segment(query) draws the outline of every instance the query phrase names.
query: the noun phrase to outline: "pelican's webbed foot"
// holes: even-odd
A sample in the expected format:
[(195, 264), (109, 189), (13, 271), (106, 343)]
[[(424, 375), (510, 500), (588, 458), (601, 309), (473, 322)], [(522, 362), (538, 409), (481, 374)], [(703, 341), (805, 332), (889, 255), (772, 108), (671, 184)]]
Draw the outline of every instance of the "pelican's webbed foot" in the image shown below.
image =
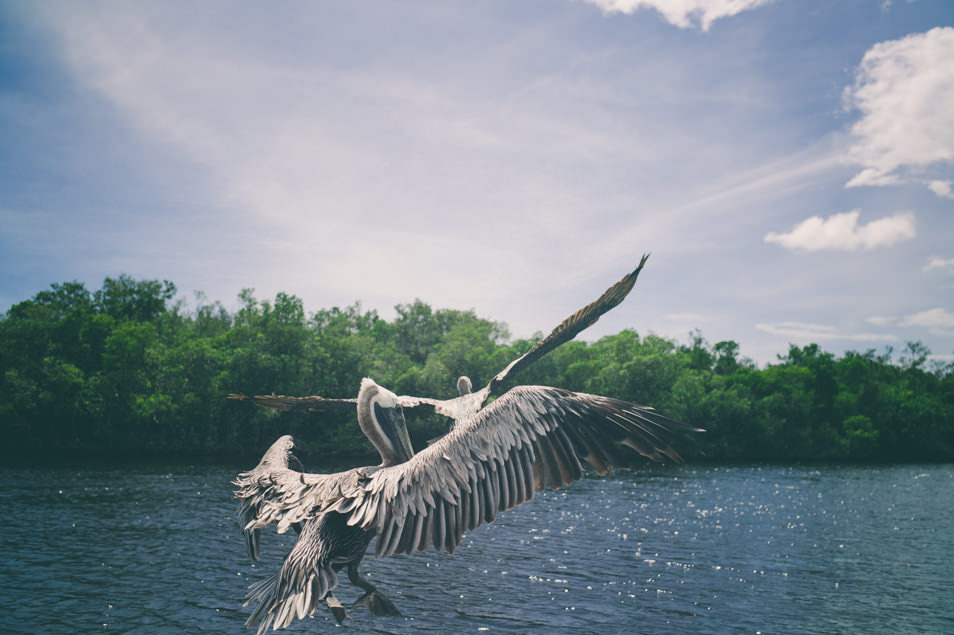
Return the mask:
[(402, 615), (400, 612), (388, 598), (378, 591), (374, 585), (359, 575), (358, 568), (361, 559), (360, 558), (348, 564), (348, 575), (352, 583), (366, 592), (352, 604), (352, 608), (358, 606), (367, 606), (373, 616), (388, 616), (397, 617)]
[(334, 616), (339, 624), (343, 623), (346, 619), (351, 619), (345, 608), (337, 598), (329, 593), (325, 599), (327, 605), (331, 610)]
[(367, 606), (373, 616), (385, 616), (398, 617), (402, 615), (401, 613), (389, 599), (378, 591), (374, 590), (364, 594), (352, 604), (352, 608), (358, 606)]

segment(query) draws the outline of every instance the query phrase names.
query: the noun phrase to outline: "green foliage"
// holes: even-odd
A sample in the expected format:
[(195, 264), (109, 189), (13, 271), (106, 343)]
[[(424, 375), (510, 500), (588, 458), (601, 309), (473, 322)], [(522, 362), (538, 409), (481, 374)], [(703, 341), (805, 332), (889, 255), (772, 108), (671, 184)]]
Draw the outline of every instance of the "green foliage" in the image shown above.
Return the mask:
[[(170, 281), (134, 280), (123, 274), (93, 293), (77, 282), (54, 284), (0, 316), (0, 426), (6, 450), (25, 457), (44, 453), (129, 452), (152, 454), (256, 455), (280, 434), (295, 434), (305, 453), (330, 457), (367, 453), (371, 448), (357, 429), (354, 413), (278, 413), (227, 400), (228, 392), (354, 397), (364, 375), (400, 393), (439, 397), (455, 396), (457, 376), (468, 375), (478, 388), (539, 339), (510, 341), (505, 325), (479, 318), (471, 311), (435, 310), (419, 300), (396, 307), (397, 317), (391, 323), (357, 304), (306, 313), (300, 298), (280, 292), (272, 301), (259, 301), (250, 288), (239, 293), (241, 308), (234, 314), (198, 295), (196, 310), (186, 313), (173, 300), (176, 288)], [(571, 341), (533, 364), (516, 379), (519, 383), (552, 385), (651, 405), (664, 414), (708, 430), (697, 442), (709, 458), (721, 460), (954, 460), (954, 366), (930, 362), (930, 352), (921, 342), (909, 342), (896, 364), (890, 353), (850, 352), (838, 358), (815, 345), (791, 346), (778, 362), (761, 369), (740, 355), (736, 341), (709, 343), (695, 330), (686, 344), (627, 330), (592, 343)], [(444, 419), (408, 416), (413, 442), (417, 448), (444, 430)]]

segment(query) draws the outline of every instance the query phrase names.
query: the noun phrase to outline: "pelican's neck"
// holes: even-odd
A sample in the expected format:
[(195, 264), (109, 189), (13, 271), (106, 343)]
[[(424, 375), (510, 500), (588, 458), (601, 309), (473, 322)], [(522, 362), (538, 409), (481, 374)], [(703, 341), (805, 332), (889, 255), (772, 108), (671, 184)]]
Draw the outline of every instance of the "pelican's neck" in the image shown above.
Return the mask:
[(404, 422), (403, 411), (395, 395), (365, 377), (362, 383), (358, 398), (357, 412), (359, 425), (365, 435), (378, 451), (382, 459), (381, 467), (396, 465), (407, 461), (414, 455)]

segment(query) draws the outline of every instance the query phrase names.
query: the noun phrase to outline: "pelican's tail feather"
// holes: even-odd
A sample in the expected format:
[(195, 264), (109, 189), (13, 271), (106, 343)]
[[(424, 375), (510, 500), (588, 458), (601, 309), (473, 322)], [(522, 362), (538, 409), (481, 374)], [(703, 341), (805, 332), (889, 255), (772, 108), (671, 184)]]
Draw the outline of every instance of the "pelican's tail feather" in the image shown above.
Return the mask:
[(279, 574), (260, 581), (250, 586), (245, 605), (254, 602), (258, 603), (246, 623), (246, 627), (253, 627), (257, 622), (259, 635), (270, 629), (286, 628), (295, 618), (300, 619), (313, 614), (319, 604), (338, 584), (337, 575), (330, 566), (324, 566), (293, 576)]

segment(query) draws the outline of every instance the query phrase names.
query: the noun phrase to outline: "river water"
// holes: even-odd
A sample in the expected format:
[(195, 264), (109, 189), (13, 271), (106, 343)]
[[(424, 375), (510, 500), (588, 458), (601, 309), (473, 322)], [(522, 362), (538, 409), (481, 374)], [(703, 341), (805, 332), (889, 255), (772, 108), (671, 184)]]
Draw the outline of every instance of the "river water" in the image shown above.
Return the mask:
[[(433, 552), (377, 560), (368, 555), (361, 568), (404, 613), (400, 618), (374, 618), (363, 608), (350, 609), (353, 619), (340, 628), (323, 607), (313, 617), (294, 624), (287, 632), (396, 633), (435, 632), (724, 633), (954, 633), (954, 465), (846, 466), (645, 466), (607, 478), (589, 477), (558, 492), (547, 492), (469, 534), (455, 555)], [(230, 481), (243, 466), (103, 465), (78, 468), (0, 468), (2, 520), (0, 570), (0, 632), (45, 633), (242, 633), (250, 608), (241, 607), (247, 585), (276, 571), (293, 538), (266, 534), (262, 562), (250, 564), (235, 520)], [(337, 595), (346, 604), (360, 595), (345, 579)]]

